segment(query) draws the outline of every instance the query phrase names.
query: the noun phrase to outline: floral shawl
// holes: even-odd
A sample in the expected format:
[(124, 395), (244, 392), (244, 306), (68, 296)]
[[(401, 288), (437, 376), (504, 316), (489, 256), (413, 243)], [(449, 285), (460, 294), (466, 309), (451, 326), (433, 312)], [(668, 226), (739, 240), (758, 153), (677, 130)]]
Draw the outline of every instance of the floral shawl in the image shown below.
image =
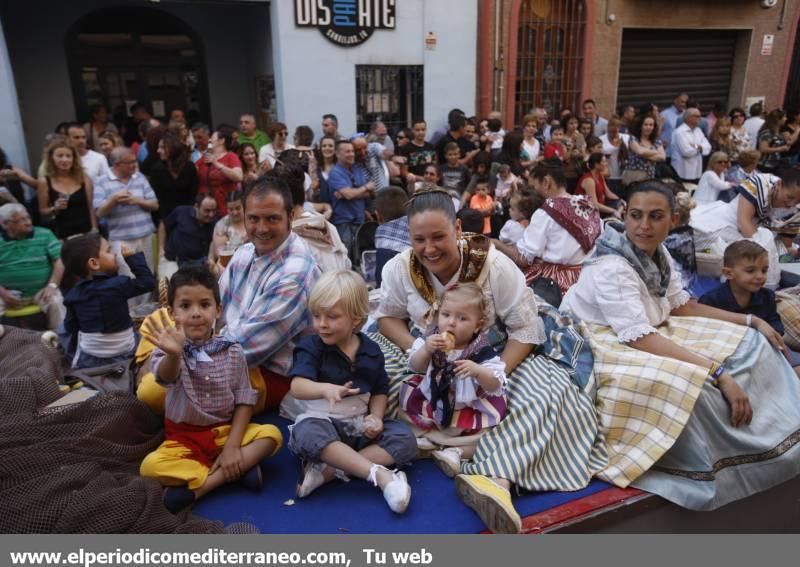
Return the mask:
[(582, 196), (575, 195), (567, 197), (548, 198), (541, 208), (557, 223), (569, 233), (579, 244), (586, 254), (591, 250), (601, 233), (601, 220), (597, 210), (588, 199)]

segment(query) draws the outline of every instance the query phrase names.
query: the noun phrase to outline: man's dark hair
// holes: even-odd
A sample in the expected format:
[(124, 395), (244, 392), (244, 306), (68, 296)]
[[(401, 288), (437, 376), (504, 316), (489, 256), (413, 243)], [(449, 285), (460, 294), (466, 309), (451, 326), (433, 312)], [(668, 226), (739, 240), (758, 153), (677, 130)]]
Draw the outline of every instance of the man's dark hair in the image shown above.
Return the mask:
[(298, 145), (303, 146), (309, 146), (313, 143), (314, 135), (313, 130), (309, 126), (301, 125), (296, 127), (294, 136)]
[(142, 101), (138, 101), (133, 105), (131, 106), (130, 111), (132, 115), (139, 110), (143, 110), (147, 112), (147, 113), (151, 115), (153, 114), (152, 109), (150, 105)]
[(427, 124), (424, 118), (420, 117), (415, 117), (417, 118), (413, 118), (411, 122), (412, 128), (418, 124), (421, 123), (425, 124), (427, 127)]
[(336, 115), (331, 113), (327, 113), (329, 114), (324, 114), (322, 117), (323, 120), (330, 119), (332, 120), (334, 124), (338, 127), (338, 119)]
[(242, 198), (243, 209), (247, 211), (247, 201), (251, 196), (255, 199), (260, 199), (265, 197), (269, 194), (273, 194), (277, 195), (283, 199), (285, 209), (288, 215), (291, 215), (294, 205), (291, 192), (285, 180), (277, 175), (263, 176), (252, 183), (246, 190)]
[(461, 227), (463, 232), (482, 234), (484, 225), (484, 218), (481, 212), (475, 209), (467, 208), (466, 207), (459, 210), (456, 216), (461, 222)]
[(89, 272), (88, 265), (88, 261), (92, 258), (97, 258), (100, 253), (102, 242), (102, 238), (100, 234), (96, 233), (90, 233), (66, 239), (62, 247), (61, 256), (62, 261), (67, 271), (72, 274), (82, 278), (87, 276)]
[(176, 292), (179, 288), (194, 285), (199, 285), (212, 291), (215, 300), (217, 305), (221, 304), (220, 292), (217, 277), (204, 265), (189, 265), (181, 268), (170, 278), (168, 288), (167, 297), (169, 306), (174, 308), (174, 303)]
[(86, 132), (86, 130), (82, 124), (77, 122), (68, 122), (65, 126), (65, 131), (67, 135), (68, 137), (70, 129), (79, 128), (85, 132)]
[(457, 114), (448, 119), (448, 124), (449, 130), (452, 132), (458, 131), (464, 127), (466, 123), (466, 117), (462, 114)]
[(408, 202), (408, 194), (401, 188), (393, 186), (389, 186), (380, 190), (376, 193), (374, 204), (376, 211), (380, 213), (383, 221), (388, 222), (402, 217), (406, 215), (406, 209)]
[(454, 108), (449, 111), (448, 116), (448, 124), (453, 117), (458, 115), (465, 116), (465, 112), (458, 108)]
[(751, 105), (749, 109), (749, 113), (751, 117), (760, 117), (763, 113), (763, 106), (761, 102), (757, 102)]
[(195, 196), (194, 205), (200, 207), (205, 199), (212, 199), (216, 204), (216, 199), (211, 193), (207, 192), (200, 192)]
[(586, 98), (582, 103), (582, 107), (583, 106), (590, 103), (594, 106), (596, 107), (596, 103), (594, 99), (590, 98)]

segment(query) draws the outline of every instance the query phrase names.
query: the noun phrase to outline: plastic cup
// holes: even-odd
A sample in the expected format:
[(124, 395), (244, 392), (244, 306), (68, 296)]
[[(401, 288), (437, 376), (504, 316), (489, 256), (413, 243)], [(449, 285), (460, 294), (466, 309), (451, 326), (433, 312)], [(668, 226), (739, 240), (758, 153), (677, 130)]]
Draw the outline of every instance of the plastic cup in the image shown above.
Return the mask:
[(220, 263), (223, 267), (227, 267), (235, 251), (228, 249), (224, 249), (219, 252), (219, 259)]

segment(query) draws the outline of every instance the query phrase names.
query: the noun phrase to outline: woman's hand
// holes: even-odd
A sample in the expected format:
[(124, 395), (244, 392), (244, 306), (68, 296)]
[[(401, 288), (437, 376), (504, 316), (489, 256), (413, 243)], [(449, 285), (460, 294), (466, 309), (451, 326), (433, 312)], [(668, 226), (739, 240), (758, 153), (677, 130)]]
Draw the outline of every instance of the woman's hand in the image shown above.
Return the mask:
[(352, 388), (353, 382), (350, 381), (341, 386), (333, 384), (327, 384), (323, 394), (323, 397), (329, 401), (331, 410), (335, 407), (336, 402), (340, 401), (346, 397), (359, 394), (360, 390), (359, 388)]
[(758, 317), (753, 317), (753, 327), (766, 337), (771, 345), (782, 352), (786, 352), (786, 347), (782, 337), (771, 325), (764, 320)]
[(221, 470), (226, 482), (229, 483), (233, 482), (242, 476), (243, 457), (240, 448), (236, 447), (229, 447), (225, 446), (208, 473), (213, 474), (217, 469)]
[(729, 404), (731, 409), (731, 424), (735, 427), (742, 425), (748, 425), (751, 423), (753, 412), (749, 399), (743, 390), (728, 373), (724, 373), (719, 379), (719, 389)]

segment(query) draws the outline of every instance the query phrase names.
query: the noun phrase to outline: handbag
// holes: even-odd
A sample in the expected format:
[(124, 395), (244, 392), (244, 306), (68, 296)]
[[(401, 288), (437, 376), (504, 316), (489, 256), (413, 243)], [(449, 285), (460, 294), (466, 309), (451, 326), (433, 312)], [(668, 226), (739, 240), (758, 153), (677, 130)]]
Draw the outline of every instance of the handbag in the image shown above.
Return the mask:
[(638, 170), (627, 169), (623, 172), (622, 181), (623, 187), (627, 187), (636, 183), (646, 180), (648, 177), (646, 171)]

